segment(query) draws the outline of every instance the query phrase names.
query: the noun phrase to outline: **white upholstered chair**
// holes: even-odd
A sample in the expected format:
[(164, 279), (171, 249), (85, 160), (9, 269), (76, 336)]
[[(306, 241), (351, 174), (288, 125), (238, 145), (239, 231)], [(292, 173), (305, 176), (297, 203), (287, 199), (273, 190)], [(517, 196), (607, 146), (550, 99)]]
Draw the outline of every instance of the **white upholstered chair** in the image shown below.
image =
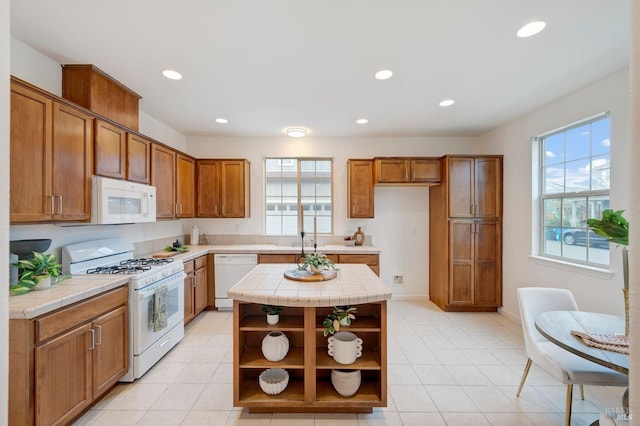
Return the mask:
[(551, 342), (541, 335), (535, 327), (535, 317), (542, 312), (566, 310), (575, 311), (579, 310), (573, 295), (569, 290), (552, 288), (534, 287), (524, 287), (517, 290), (518, 301), (519, 305), (526, 350), (528, 358), (516, 396), (519, 397), (532, 363), (536, 364), (552, 376), (567, 385), (565, 424), (570, 425), (573, 384), (581, 384), (581, 396), (584, 400), (582, 385), (615, 386), (628, 386), (628, 376), (582, 358), (563, 349)]

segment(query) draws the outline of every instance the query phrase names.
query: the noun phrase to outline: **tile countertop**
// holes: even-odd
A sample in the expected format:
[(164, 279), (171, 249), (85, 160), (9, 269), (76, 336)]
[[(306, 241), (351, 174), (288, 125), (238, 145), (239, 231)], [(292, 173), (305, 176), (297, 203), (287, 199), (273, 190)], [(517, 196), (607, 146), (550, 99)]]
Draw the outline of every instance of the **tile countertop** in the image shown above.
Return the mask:
[(9, 301), (9, 319), (30, 319), (42, 315), (60, 308), (124, 285), (128, 283), (128, 277), (124, 276), (106, 275), (77, 275), (53, 285), (50, 289), (44, 290), (33, 290), (23, 295), (10, 296)]
[(234, 300), (252, 303), (288, 306), (316, 307), (371, 303), (391, 299), (392, 294), (390, 289), (366, 264), (346, 264), (336, 265), (339, 269), (337, 277), (328, 281), (316, 282), (303, 282), (291, 280), (284, 277), (284, 271), (298, 267), (292, 264), (261, 264), (226, 292)]
[[(50, 289), (38, 291), (32, 291), (24, 295), (10, 296), (9, 301), (9, 319), (30, 319), (47, 313), (128, 283), (127, 276), (114, 277), (114, 275), (77, 275), (54, 285)], [(299, 252), (301, 248), (272, 245), (239, 245), (201, 245), (191, 246), (188, 252), (177, 255), (172, 259), (184, 261), (190, 260), (208, 253), (253, 253), (294, 254)], [(352, 247), (337, 245), (327, 245), (317, 249), (322, 252), (340, 254), (378, 254), (380, 250), (372, 246), (360, 246)], [(305, 248), (305, 252), (310, 252), (310, 248)]]
[[(188, 245), (190, 251), (174, 256), (173, 259), (187, 261), (208, 253), (218, 253), (233, 254), (237, 253), (258, 254), (294, 254), (302, 252), (300, 247), (283, 246), (264, 244), (249, 245), (245, 244), (239, 244), (235, 245)], [(316, 248), (318, 252), (333, 254), (379, 254), (380, 250), (374, 246), (355, 246), (333, 245), (327, 245)], [(314, 249), (310, 247), (305, 247), (305, 253), (310, 253)]]

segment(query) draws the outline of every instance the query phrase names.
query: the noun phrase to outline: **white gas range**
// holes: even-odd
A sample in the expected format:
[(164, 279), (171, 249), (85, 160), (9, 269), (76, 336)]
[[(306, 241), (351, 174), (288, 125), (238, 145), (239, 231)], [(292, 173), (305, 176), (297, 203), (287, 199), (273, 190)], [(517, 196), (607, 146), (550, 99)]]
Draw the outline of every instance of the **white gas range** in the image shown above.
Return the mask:
[[(73, 275), (98, 274), (125, 274), (129, 276), (129, 372), (120, 380), (130, 382), (140, 377), (147, 371), (184, 337), (184, 280), (185, 276), (183, 262), (170, 259), (161, 259), (149, 258), (135, 259), (133, 255), (133, 243), (129, 240), (117, 238), (90, 241), (64, 246), (62, 250), (62, 263), (64, 272)], [(166, 313), (166, 322), (154, 318), (154, 304), (161, 304)], [(156, 297), (166, 293), (166, 297)]]

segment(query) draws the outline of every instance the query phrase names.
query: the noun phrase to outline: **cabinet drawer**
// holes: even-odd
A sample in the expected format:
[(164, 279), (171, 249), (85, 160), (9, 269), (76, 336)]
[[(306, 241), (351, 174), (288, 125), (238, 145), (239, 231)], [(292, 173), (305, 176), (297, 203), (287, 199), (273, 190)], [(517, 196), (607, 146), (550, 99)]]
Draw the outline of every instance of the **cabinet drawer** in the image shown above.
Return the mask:
[(258, 263), (296, 263), (298, 255), (290, 254), (259, 254), (258, 259)]
[(206, 255), (195, 259), (194, 261), (195, 263), (195, 269), (200, 269), (207, 266), (207, 260)]
[(122, 287), (63, 309), (35, 320), (36, 328), (36, 345), (44, 341), (84, 322), (89, 321), (114, 308), (127, 303), (128, 297), (128, 284)]
[(339, 263), (361, 264), (374, 265), (378, 265), (378, 254), (339, 254)]
[(194, 271), (195, 269), (195, 262), (194, 260), (184, 261), (184, 270), (185, 274), (188, 274)]

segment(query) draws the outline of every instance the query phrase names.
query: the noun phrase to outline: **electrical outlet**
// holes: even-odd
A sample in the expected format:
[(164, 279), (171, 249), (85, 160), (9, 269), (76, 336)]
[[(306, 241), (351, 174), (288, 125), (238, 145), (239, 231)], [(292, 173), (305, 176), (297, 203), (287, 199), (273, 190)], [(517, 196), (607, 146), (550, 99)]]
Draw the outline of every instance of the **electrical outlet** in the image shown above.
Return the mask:
[(393, 283), (396, 284), (403, 284), (403, 276), (401, 275), (394, 275), (393, 278)]

